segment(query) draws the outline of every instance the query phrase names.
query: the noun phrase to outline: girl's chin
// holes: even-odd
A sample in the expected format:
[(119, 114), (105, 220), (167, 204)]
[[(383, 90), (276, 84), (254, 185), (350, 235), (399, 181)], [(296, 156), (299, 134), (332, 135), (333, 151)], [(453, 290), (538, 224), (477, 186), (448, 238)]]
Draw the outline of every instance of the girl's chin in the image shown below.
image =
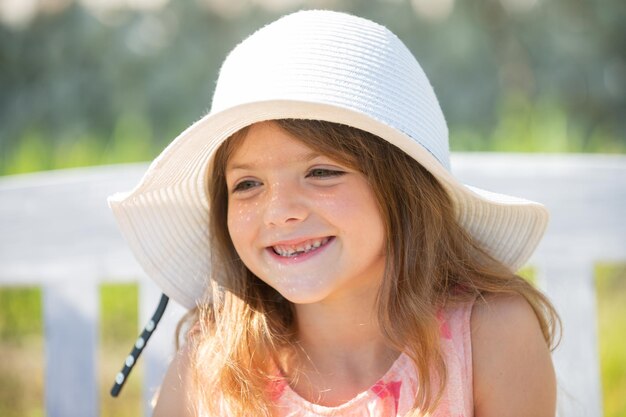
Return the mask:
[(270, 285), (281, 294), (285, 299), (294, 304), (311, 304), (320, 302), (326, 299), (329, 294), (329, 290), (326, 288), (318, 288), (277, 285)]
[(289, 294), (281, 293), (286, 300), (295, 305), (308, 305), (318, 303), (323, 301), (323, 297), (314, 297), (309, 294), (300, 295), (294, 294)]

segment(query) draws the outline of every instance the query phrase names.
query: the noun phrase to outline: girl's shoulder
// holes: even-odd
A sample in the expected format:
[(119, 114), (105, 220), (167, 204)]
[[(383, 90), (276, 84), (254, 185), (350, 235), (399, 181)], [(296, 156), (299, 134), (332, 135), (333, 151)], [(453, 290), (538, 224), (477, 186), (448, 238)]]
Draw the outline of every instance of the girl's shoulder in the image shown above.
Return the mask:
[(536, 314), (529, 302), (523, 296), (516, 294), (486, 294), (476, 299), (472, 306), (470, 322), (475, 359), (480, 359), (476, 356), (482, 353), (495, 353), (501, 351), (505, 347), (512, 349), (530, 342), (536, 343), (541, 347), (549, 350)]
[(530, 304), (520, 295), (489, 294), (476, 300), (472, 308), (470, 323), (473, 367), (474, 403), (477, 417), (485, 417), (502, 415), (521, 416), (553, 416), (556, 398), (556, 388), (555, 377), (548, 346), (536, 315)]
[(189, 345), (185, 343), (177, 352), (170, 365), (159, 390), (156, 403), (152, 417), (167, 416), (195, 416), (195, 405), (191, 403), (188, 394), (188, 390), (191, 383), (191, 353)]

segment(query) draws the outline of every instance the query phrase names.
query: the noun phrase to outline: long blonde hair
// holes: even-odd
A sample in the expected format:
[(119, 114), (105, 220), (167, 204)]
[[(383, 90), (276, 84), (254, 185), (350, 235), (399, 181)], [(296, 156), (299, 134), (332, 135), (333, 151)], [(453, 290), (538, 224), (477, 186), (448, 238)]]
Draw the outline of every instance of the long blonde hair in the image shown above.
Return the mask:
[[(486, 253), (456, 221), (453, 204), (448, 195), (435, 178), (409, 155), (375, 135), (352, 127), (323, 121), (284, 119), (274, 121), (285, 131), (313, 149), (362, 172), (368, 180), (377, 200), (387, 235), (385, 276), (377, 297), (377, 319), (390, 346), (407, 354), (418, 369), (418, 390), (413, 413), (417, 416), (432, 411), (440, 398), (447, 379), (445, 363), (441, 354), (437, 313), (442, 307), (473, 300), (487, 293), (521, 294), (534, 309), (547, 344), (553, 348), (559, 319), (552, 305), (541, 292)], [(225, 180), (225, 167), (229, 157), (245, 137), (248, 128), (244, 128), (226, 141), (216, 153), (209, 181), (212, 278), (206, 301), (192, 316), (193, 325), (188, 337), (192, 354), (193, 386), (189, 395), (207, 415), (260, 416), (275, 415), (269, 388), (277, 376), (275, 365), (284, 360), (295, 337), (293, 306), (276, 291), (252, 274), (241, 261), (233, 246), (227, 227), (228, 197)]]

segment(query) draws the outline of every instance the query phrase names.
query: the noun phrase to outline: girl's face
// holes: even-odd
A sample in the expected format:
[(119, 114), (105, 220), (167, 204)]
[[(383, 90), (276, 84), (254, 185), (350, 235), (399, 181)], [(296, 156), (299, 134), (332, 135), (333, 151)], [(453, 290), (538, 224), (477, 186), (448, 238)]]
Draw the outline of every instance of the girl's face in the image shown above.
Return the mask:
[(379, 286), (384, 272), (385, 262), (385, 230), (373, 191), (363, 174), (315, 151), (290, 135), (271, 122), (262, 122), (252, 126), (239, 146), (229, 158), (226, 169), (226, 179), (228, 190), (228, 229), (235, 248), (245, 265), (257, 276), (293, 303), (314, 303), (341, 299), (347, 296), (358, 296)]

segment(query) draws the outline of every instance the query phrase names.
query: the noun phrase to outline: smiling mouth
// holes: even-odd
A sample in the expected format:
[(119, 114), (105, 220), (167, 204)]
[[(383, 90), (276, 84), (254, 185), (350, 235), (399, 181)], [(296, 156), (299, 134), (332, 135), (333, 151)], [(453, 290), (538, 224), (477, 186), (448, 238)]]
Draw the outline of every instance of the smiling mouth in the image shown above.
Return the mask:
[(313, 251), (327, 244), (331, 239), (331, 237), (325, 237), (323, 238), (307, 240), (297, 245), (275, 245), (271, 247), (274, 253), (282, 257), (290, 258), (305, 254)]

